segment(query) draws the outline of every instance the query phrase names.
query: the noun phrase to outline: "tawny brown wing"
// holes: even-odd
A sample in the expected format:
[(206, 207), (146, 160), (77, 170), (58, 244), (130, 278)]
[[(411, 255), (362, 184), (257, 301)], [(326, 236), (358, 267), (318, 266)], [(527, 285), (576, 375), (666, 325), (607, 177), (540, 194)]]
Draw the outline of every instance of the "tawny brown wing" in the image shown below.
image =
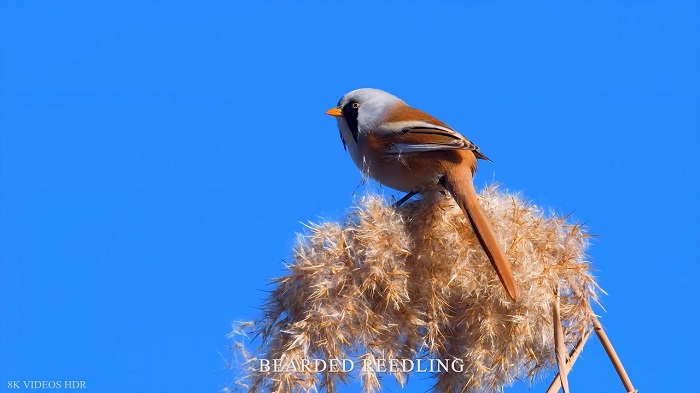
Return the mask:
[(477, 158), (491, 160), (480, 152), (478, 147), (462, 135), (451, 129), (439, 126), (431, 127), (422, 125), (418, 126), (407, 125), (391, 133), (384, 131), (385, 137), (391, 137), (392, 143), (386, 152), (390, 154), (402, 154), (446, 150), (469, 150), (473, 151)]

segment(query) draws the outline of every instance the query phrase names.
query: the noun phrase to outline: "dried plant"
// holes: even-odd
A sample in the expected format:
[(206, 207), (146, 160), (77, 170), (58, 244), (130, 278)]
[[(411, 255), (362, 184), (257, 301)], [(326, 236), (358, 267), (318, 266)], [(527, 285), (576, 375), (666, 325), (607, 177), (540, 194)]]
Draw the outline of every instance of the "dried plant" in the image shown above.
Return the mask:
[[(381, 376), (392, 375), (404, 386), (412, 360), (415, 367), (419, 360), (433, 371), (436, 392), (495, 392), (519, 379), (532, 378), (555, 367), (553, 301), (558, 287), (563, 334), (568, 350), (590, 330), (595, 317), (589, 303), (596, 300), (598, 290), (585, 255), (588, 238), (580, 225), (567, 223), (566, 218), (549, 215), (515, 195), (500, 192), (496, 187), (487, 187), (480, 195), (480, 202), (510, 260), (521, 296), (516, 303), (509, 299), (462, 212), (449, 197), (438, 193), (426, 195), (396, 209), (373, 194), (362, 198), (343, 223), (331, 222), (309, 226), (309, 233), (299, 237), (287, 275), (275, 280), (275, 287), (263, 307), (263, 318), (252, 330), (262, 343), (254, 353), (246, 355), (245, 374), (239, 381), (240, 389), (250, 392), (284, 392), (337, 391), (337, 386), (351, 378), (359, 378), (365, 392), (375, 392), (381, 388)], [(331, 370), (328, 363), (332, 359), (353, 359), (354, 371)], [(261, 360), (278, 359), (281, 369), (267, 371), (261, 368)], [(390, 369), (389, 359), (398, 359), (399, 367)], [(314, 359), (324, 359), (326, 363), (314, 363)], [(439, 367), (451, 361), (453, 366)]]

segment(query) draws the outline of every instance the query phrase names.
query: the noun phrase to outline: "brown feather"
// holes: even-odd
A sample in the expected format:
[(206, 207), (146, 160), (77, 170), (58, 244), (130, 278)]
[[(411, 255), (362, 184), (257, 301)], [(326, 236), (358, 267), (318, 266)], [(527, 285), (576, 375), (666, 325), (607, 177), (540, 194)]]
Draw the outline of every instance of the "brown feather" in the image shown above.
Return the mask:
[(468, 218), (471, 224), (475, 234), (496, 272), (502, 284), (506, 290), (510, 298), (517, 301), (519, 295), (514, 277), (509, 263), (487, 218), (479, 206), (478, 201), (472, 180), (470, 171), (463, 170), (464, 166), (455, 166), (452, 171), (447, 172), (442, 182), (445, 187), (450, 193)]
[(419, 109), (411, 107), (402, 102), (391, 109), (384, 120), (386, 122), (421, 121), (426, 122), (450, 129), (453, 129), (443, 122), (429, 114)]
[(424, 122), (449, 129), (451, 133), (447, 131), (436, 129), (418, 127), (405, 129), (403, 134), (393, 135), (386, 137), (391, 137), (395, 144), (406, 143), (444, 144), (450, 146), (454, 146), (457, 139), (461, 141), (460, 149), (469, 150), (474, 151), (475, 158), (491, 161), (488, 157), (481, 153), (478, 146), (442, 121), (423, 111), (409, 106), (401, 102), (388, 113), (385, 123), (416, 121)]

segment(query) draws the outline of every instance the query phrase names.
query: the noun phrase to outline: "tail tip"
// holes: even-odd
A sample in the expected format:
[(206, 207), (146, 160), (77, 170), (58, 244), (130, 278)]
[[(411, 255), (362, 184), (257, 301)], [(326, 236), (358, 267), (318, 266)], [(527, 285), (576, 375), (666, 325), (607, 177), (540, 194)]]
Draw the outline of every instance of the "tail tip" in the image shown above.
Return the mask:
[(508, 294), (512, 301), (517, 302), (519, 298), (519, 294), (516, 289), (513, 293), (509, 292), (508, 293)]

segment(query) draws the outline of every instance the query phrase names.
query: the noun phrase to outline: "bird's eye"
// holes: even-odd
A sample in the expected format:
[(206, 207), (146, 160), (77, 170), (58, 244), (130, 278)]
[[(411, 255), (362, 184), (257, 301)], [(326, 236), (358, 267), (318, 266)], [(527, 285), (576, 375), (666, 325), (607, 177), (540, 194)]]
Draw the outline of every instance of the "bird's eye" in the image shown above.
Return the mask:
[(355, 102), (355, 103), (352, 104), (352, 107), (356, 109), (360, 107), (360, 103)]

